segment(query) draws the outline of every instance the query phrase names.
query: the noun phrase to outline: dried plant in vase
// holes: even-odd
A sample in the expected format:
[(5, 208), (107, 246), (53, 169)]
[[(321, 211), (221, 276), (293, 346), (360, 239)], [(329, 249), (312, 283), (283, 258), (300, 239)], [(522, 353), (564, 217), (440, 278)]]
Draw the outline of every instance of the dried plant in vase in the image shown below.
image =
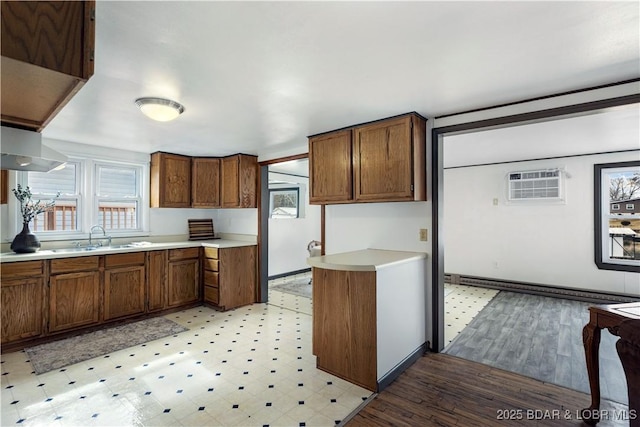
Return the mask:
[[(46, 201), (44, 202), (40, 200), (36, 201), (32, 200), (32, 193), (29, 186), (23, 187), (19, 183), (16, 188), (11, 190), (20, 203), (20, 210), (23, 220), (23, 229), (14, 239), (11, 245), (11, 249), (15, 252), (20, 253), (29, 253), (36, 252), (41, 246), (39, 241), (35, 235), (29, 230), (29, 223), (39, 214), (51, 210), (55, 204), (55, 200)], [(60, 197), (59, 191), (54, 198)]]

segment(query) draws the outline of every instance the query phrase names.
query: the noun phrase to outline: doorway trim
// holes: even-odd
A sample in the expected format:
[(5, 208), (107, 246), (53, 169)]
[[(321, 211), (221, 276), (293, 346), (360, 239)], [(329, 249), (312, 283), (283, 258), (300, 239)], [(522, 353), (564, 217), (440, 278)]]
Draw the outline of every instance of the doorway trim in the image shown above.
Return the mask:
[[(259, 285), (257, 288), (256, 301), (262, 303), (268, 302), (268, 264), (269, 258), (268, 253), (269, 231), (268, 225), (269, 217), (269, 185), (268, 181), (269, 167), (271, 165), (294, 160), (308, 159), (308, 153), (300, 153), (302, 154), (293, 155), (259, 162), (258, 187), (260, 191), (260, 196), (258, 199), (258, 281)], [(321, 229), (322, 239), (324, 239), (324, 209), (322, 209), (321, 220)]]
[[(434, 352), (440, 352), (444, 347), (444, 242), (441, 238), (443, 234), (443, 200), (444, 196), (443, 183), (443, 147), (444, 137), (448, 134), (467, 133), (495, 128), (536, 123), (563, 116), (576, 116), (589, 113), (597, 110), (633, 104), (640, 103), (640, 93), (627, 95), (541, 110), (439, 127), (434, 127), (431, 131), (431, 162), (432, 192), (432, 278), (432, 342), (430, 350)], [(602, 87), (570, 92), (588, 92)], [(534, 99), (561, 97), (566, 94), (560, 94), (552, 96)], [(534, 100), (525, 100), (511, 105), (528, 103)], [(478, 111), (491, 110), (498, 107), (489, 107)], [(622, 83), (638, 82), (640, 79), (636, 79)]]

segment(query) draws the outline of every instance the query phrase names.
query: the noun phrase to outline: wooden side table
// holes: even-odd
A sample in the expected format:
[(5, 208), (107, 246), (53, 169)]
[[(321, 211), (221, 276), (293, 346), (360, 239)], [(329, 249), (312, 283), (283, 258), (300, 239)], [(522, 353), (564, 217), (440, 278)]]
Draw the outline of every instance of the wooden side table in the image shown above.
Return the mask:
[(589, 323), (583, 327), (583, 341), (591, 395), (591, 406), (582, 411), (582, 418), (584, 422), (591, 425), (595, 425), (599, 420), (599, 410), (601, 397), (600, 393), (599, 372), (599, 349), (601, 334), (601, 329), (606, 328), (614, 335), (618, 336), (618, 328), (623, 321), (630, 319), (640, 319), (640, 302), (634, 302), (632, 303), (601, 305), (593, 306), (589, 307), (590, 317)]

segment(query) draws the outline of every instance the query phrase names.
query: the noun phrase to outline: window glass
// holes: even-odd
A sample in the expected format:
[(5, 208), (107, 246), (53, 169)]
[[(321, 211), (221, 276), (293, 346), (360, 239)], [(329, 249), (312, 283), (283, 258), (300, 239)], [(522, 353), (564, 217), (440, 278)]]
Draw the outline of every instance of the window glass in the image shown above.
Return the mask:
[(105, 230), (114, 231), (135, 230), (139, 229), (140, 206), (141, 200), (140, 182), (141, 168), (136, 166), (128, 166), (97, 164), (96, 169), (97, 181), (96, 185), (97, 213), (96, 223), (102, 226)]
[(596, 220), (596, 263), (599, 268), (626, 271), (640, 271), (640, 162), (626, 162), (622, 163), (600, 164), (595, 165), (595, 196), (597, 201), (595, 214)]
[[(46, 172), (27, 172), (26, 185), (30, 187), (33, 201), (55, 199), (55, 205), (51, 210), (41, 213), (35, 217), (30, 226), (33, 232), (44, 232), (77, 231), (78, 227), (79, 187), (78, 176), (79, 164), (74, 162), (67, 162), (63, 169)], [(59, 193), (59, 198), (54, 197)]]
[(284, 188), (282, 189), (269, 189), (270, 197), (270, 203), (269, 218), (299, 218), (299, 188)]

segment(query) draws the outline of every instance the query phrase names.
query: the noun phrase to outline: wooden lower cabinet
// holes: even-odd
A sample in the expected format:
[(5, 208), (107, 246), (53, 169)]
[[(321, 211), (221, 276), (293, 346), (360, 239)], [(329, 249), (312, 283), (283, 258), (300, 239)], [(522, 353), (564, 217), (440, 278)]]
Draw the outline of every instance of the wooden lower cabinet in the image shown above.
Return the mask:
[(6, 264), (2, 268), (0, 293), (1, 313), (1, 340), (2, 344), (40, 336), (44, 333), (43, 307), (45, 302), (46, 291), (43, 276), (43, 261), (28, 261)]
[(204, 248), (204, 301), (215, 305), (225, 310), (254, 303), (257, 278), (256, 273), (256, 256), (257, 250), (255, 246), (224, 248)]
[(174, 307), (198, 301), (200, 296), (199, 290), (200, 286), (200, 277), (199, 248), (190, 248), (186, 249), (175, 249), (169, 250), (168, 277), (167, 289), (168, 293), (168, 307)]
[(152, 312), (164, 309), (167, 305), (166, 298), (167, 293), (166, 290), (167, 250), (161, 251), (150, 251), (146, 253), (147, 258), (146, 262), (147, 274), (147, 311)]
[(49, 332), (55, 332), (100, 323), (100, 271), (87, 271), (53, 275), (50, 278), (49, 315)]
[(127, 253), (108, 255), (104, 256), (104, 321), (144, 313), (145, 309), (145, 262), (146, 258), (144, 252), (134, 252), (132, 253)]
[(313, 268), (313, 332), (313, 354), (317, 356), (317, 367), (356, 384), (373, 391), (377, 390), (376, 295), (376, 271), (342, 271)]

